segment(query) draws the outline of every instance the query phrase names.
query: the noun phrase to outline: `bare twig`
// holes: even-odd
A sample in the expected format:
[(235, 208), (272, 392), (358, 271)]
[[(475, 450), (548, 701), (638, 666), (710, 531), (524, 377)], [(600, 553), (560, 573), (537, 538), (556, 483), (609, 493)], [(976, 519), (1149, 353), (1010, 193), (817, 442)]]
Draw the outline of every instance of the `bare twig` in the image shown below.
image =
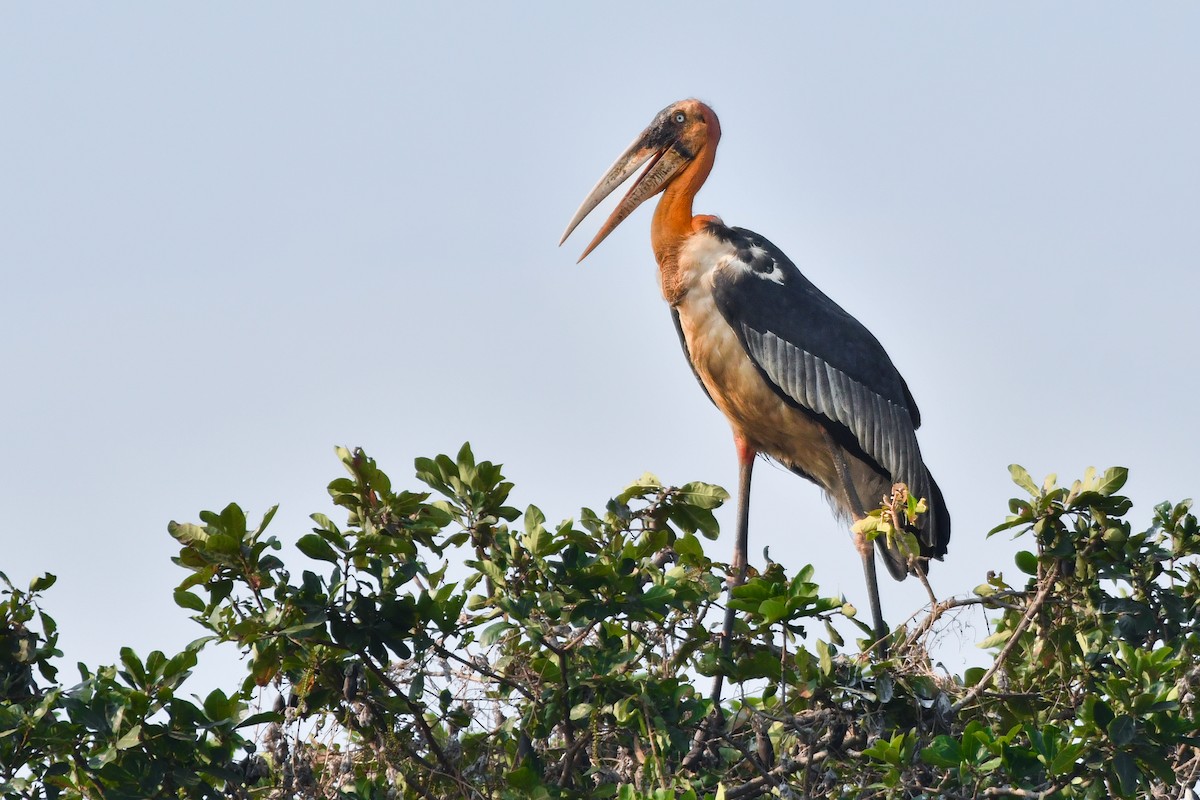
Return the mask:
[(571, 737), (571, 741), (564, 754), (559, 780), (559, 785), (565, 788), (575, 772), (575, 763), (578, 759), (580, 754), (586, 751), (586, 745), (590, 742), (591, 736), (590, 732), (585, 732), (578, 738)]
[(992, 665), (975, 685), (960, 699), (951, 706), (951, 712), (955, 713), (976, 700), (986, 688), (1005, 661), (1045, 602), (1057, 579), (1060, 567), (1056, 561), (1051, 567), (1043, 580), (1043, 584), (1032, 600), (1003, 648)]
[(720, 737), (727, 743), (741, 753), (744, 759), (753, 765), (759, 772), (761, 777), (773, 787), (778, 787), (781, 783), (780, 777), (773, 774), (770, 765), (765, 764), (759, 759), (757, 755), (752, 753), (744, 746), (740, 742), (726, 734)]
[(1007, 797), (1030, 798), (1045, 798), (1063, 789), (1066, 783), (1050, 783), (1044, 788), (1039, 790), (1023, 789), (1015, 787), (991, 787), (980, 793), (979, 797)]
[(360, 651), (358, 654), (362, 661), (375, 676), (408, 706), (418, 727), (436, 758), (448, 775), (457, 775), (456, 771), (437, 742), (432, 731), (424, 717), (423, 712), (377, 664), (364, 652)]
[(535, 697), (521, 684), (498, 674), (491, 670), (483, 663), (468, 660), (439, 644), (434, 651), (441, 657), (456, 661), (469, 669), (484, 675), (502, 685), (513, 689), (530, 701), (535, 701)]
[(724, 717), (720, 704), (715, 704), (711, 712), (699, 723), (692, 740), (692, 744), (688, 752), (681, 761), (681, 768), (686, 771), (692, 771), (699, 762), (713, 736), (714, 730), (723, 725)]
[[(912, 637), (919, 638), (925, 635), (939, 619), (951, 610), (973, 606), (980, 605), (990, 608), (1004, 608), (1014, 612), (1019, 608), (1001, 601), (1010, 598), (1027, 598), (1028, 594), (1025, 590), (1000, 590), (992, 595), (985, 597), (978, 597), (950, 598), (938, 602), (930, 608), (930, 612), (913, 632)], [(908, 623), (916, 619), (918, 611), (908, 618)]]
[(780, 765), (771, 770), (765, 775), (760, 775), (749, 780), (744, 783), (726, 790), (725, 795), (726, 800), (740, 800), (760, 795), (769, 791), (769, 786), (779, 786), (785, 778), (801, 770), (806, 770), (828, 758), (829, 752), (826, 748), (812, 753), (807, 757), (790, 761), (786, 766)]

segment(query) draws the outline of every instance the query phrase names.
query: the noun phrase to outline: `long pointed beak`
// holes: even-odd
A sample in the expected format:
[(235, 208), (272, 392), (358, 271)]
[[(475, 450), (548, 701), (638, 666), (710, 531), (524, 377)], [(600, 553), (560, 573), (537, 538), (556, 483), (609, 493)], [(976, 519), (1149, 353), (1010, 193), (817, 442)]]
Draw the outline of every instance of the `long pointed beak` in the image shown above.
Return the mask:
[(663, 146), (650, 144), (654, 128), (653, 124), (637, 138), (609, 169), (584, 200), (567, 227), (560, 241), (560, 247), (584, 218), (643, 164), (650, 162), (605, 222), (577, 261), (581, 262), (623, 221), (642, 203), (663, 189), (668, 182), (690, 159), (678, 150), (674, 142)]

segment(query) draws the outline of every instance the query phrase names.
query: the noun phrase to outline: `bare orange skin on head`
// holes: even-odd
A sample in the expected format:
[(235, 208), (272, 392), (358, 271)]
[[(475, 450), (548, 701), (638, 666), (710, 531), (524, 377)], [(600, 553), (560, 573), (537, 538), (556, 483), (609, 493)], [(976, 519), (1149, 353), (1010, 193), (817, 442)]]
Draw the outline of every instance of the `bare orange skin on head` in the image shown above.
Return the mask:
[(720, 124), (714, 112), (699, 100), (689, 99), (677, 104), (673, 110), (684, 113), (687, 117), (684, 130), (678, 141), (694, 155), (688, 164), (669, 181), (655, 210), (651, 231), (652, 246), (660, 268), (660, 278), (664, 298), (674, 306), (682, 292), (677, 255), (686, 238), (716, 218), (709, 216), (693, 216), (692, 202), (695, 196), (712, 170), (715, 160), (716, 147), (721, 135)]

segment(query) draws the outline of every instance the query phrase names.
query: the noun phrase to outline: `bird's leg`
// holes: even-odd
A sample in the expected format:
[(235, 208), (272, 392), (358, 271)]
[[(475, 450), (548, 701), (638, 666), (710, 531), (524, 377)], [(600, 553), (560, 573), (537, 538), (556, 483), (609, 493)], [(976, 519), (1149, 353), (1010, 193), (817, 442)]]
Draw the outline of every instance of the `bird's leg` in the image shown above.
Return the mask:
[[(739, 437), (736, 441), (739, 463), (739, 499), (737, 525), (737, 536), (730, 580), (730, 590), (744, 583), (748, 564), (748, 532), (749, 502), (752, 472), (757, 451)], [(727, 638), (732, 630), (732, 614), (727, 613), (724, 630)]]
[[(748, 525), (750, 486), (756, 450), (738, 435), (735, 439), (739, 463), (739, 478), (737, 534), (730, 573), (727, 579), (727, 604), (722, 633), (722, 654), (727, 658), (731, 652), (733, 627), (735, 618), (735, 610), (729, 605), (734, 589), (744, 583), (746, 575), (748, 559)], [(723, 677), (719, 672), (715, 679), (712, 697), (715, 705), (719, 704)]]
[[(729, 604), (734, 589), (745, 581), (748, 561), (748, 532), (749, 500), (752, 470), (757, 451), (739, 436), (734, 435), (739, 462), (739, 494), (736, 543), (730, 570), (727, 580), (727, 605), (723, 624), (721, 646), (723, 658), (727, 660), (731, 653), (735, 611)], [(715, 676), (711, 696), (713, 708), (709, 715), (696, 731), (691, 748), (680, 764), (685, 769), (693, 769), (718, 727), (724, 722), (720, 705), (724, 676), (723, 670), (719, 668)]]
[(876, 569), (874, 547), (864, 534), (855, 533), (855, 544), (861, 556), (866, 580), (876, 639), (878, 641), (884, 639), (888, 633), (888, 629), (882, 617)]
[[(864, 534), (854, 532), (855, 545), (862, 560), (875, 633), (877, 641), (886, 637), (888, 630), (882, 616), (873, 543)], [(842, 454), (842, 450), (834, 441), (828, 431), (824, 429), (823, 434), (837, 473), (842, 483), (855, 522), (866, 517), (866, 512), (849, 476), (849, 468)]]

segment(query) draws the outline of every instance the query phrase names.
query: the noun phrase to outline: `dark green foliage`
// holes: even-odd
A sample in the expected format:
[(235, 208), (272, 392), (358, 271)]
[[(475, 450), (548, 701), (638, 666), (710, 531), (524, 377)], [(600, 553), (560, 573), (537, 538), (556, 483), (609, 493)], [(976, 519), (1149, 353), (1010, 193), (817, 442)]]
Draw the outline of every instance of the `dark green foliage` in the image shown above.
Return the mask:
[[(421, 492), (394, 489), (389, 478), (361, 451), (338, 450), (348, 474), (328, 487), (340, 520), (317, 514), (289, 557), (268, 529), (274, 508), (252, 527), (238, 505), (169, 528), (188, 574), (173, 595), (208, 635), (174, 657), (121, 650), (121, 665), (89, 671), (70, 689), (57, 681), (55, 623), (39, 609), (50, 575), (19, 591), (5, 577), (0, 616), (0, 795), (7, 797), (685, 798), (816, 797), (1175, 797), (1200, 774), (1196, 717), (1200, 532), (1187, 504), (1158, 506), (1151, 528), (1136, 533), (1125, 518), (1124, 469), (1089, 474), (1068, 489), (1011, 470), (1028, 497), (1014, 500), (1003, 526), (1031, 542), (1015, 561), (1021, 579), (1010, 584), (998, 570), (970, 596), (933, 603), (891, 636), (886, 652), (846, 646), (844, 630), (866, 630), (843, 600), (822, 596), (810, 566), (793, 572), (774, 562), (750, 577), (729, 602), (740, 612), (728, 658), (717, 640), (727, 566), (707, 559), (702, 541), (718, 534), (713, 512), (727, 497), (722, 489), (698, 482), (671, 489), (647, 474), (597, 512), (550, 526), (536, 506), (522, 512), (506, 504), (511, 488), (495, 463), (478, 462), (465, 445), (456, 456), (417, 460)], [(953, 677), (932, 669), (926, 645), (964, 607), (992, 609), (994, 665)], [(207, 641), (234, 642), (246, 656), (247, 678), (230, 694), (214, 690), (199, 704), (181, 699), (180, 687)], [(713, 711), (707, 678), (720, 670), (730, 687), (708, 741), (695, 737)], [(881, 535), (893, 535), (886, 512), (865, 523)]]
[[(240, 749), (245, 743), (236, 729), (255, 720), (246, 718), (244, 699), (215, 690), (199, 706), (175, 694), (197, 662), (200, 641), (171, 658), (155, 650), (143, 662), (130, 648), (121, 649), (121, 664), (90, 671), (80, 664), (81, 681), (69, 689), (57, 683), (51, 657), (58, 655), (55, 622), (38, 608), (39, 593), (54, 582), (53, 575), (35, 579), (27, 591), (19, 590), (0, 572), (5, 600), (0, 606), (0, 673), (5, 677), (0, 695), (0, 791), (6, 797), (79, 797), (132, 798), (163, 797), (216, 798), (226, 796), (224, 786), (243, 782), (246, 772)], [(34, 633), (26, 626), (36, 615), (41, 633)], [(33, 668), (44, 678), (40, 683), (32, 677)]]

